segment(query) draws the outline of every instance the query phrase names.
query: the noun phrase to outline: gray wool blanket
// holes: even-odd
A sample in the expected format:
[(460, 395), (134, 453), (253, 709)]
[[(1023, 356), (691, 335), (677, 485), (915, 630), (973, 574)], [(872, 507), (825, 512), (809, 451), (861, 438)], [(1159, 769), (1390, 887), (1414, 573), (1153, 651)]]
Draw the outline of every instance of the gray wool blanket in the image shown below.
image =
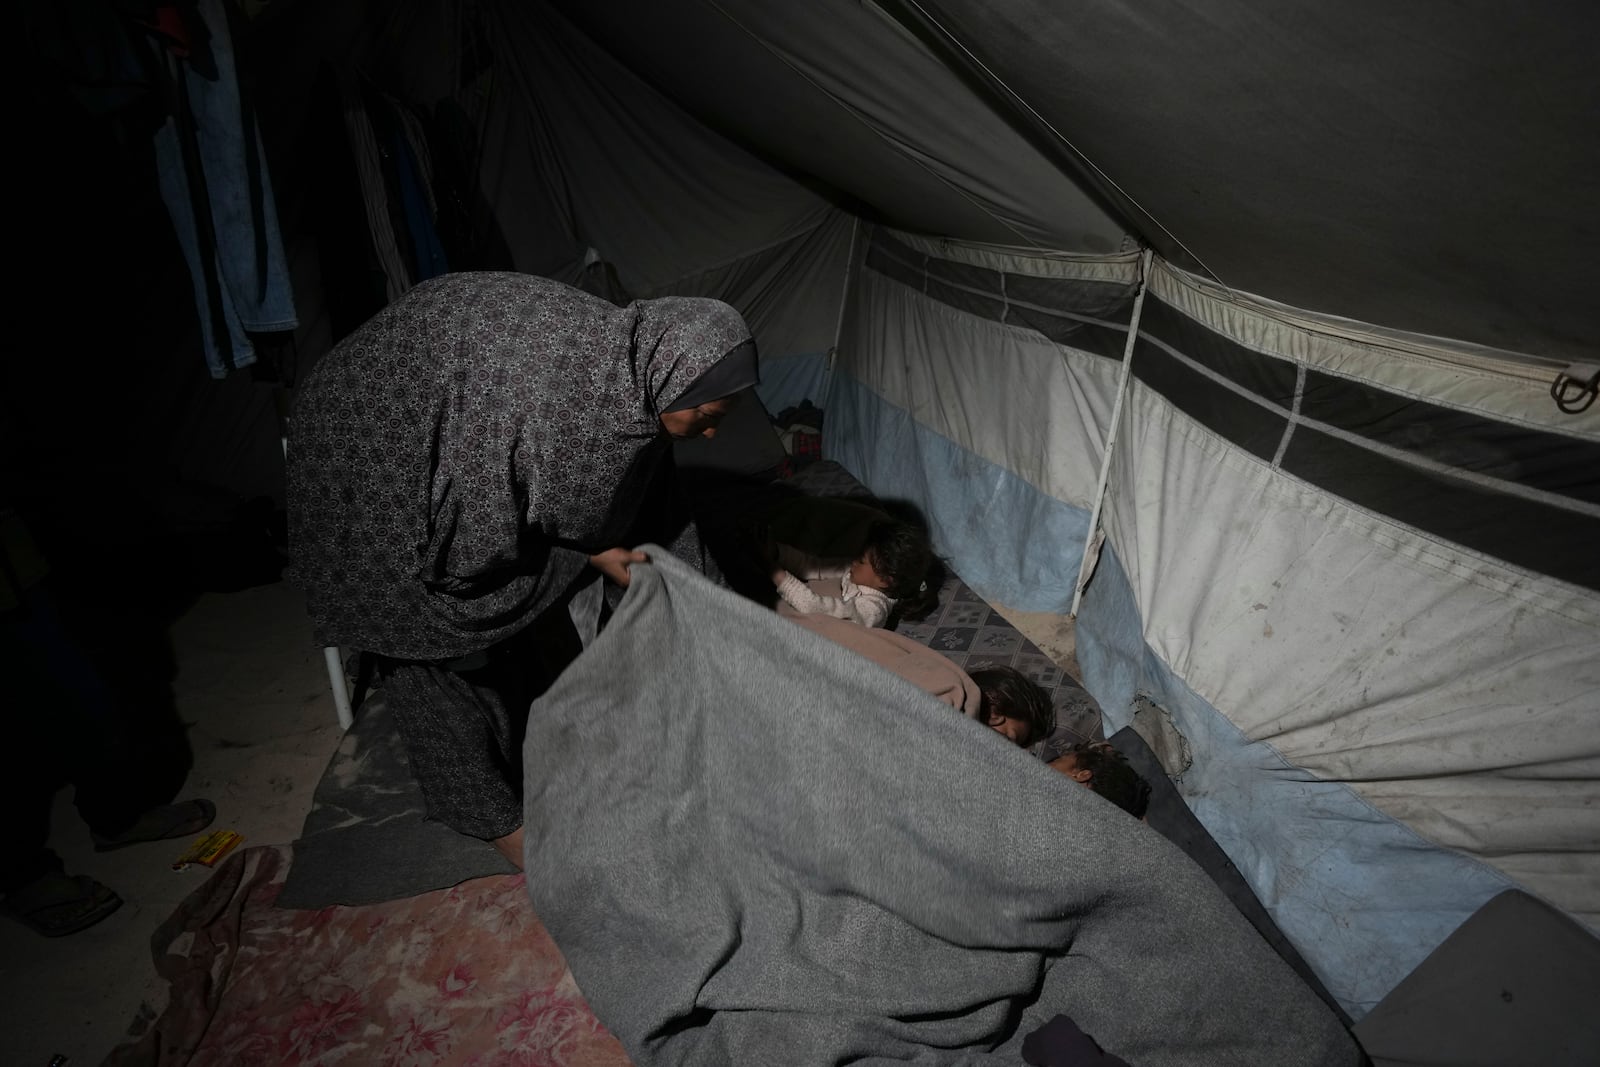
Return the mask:
[(639, 566), (613, 620), (531, 711), (526, 744), (526, 878), (537, 912), (558, 943), (592, 1008), (639, 1065), (1020, 1064), (1021, 1038), (1059, 1012), (1131, 1065), (1352, 1065), (1361, 1058), (1346, 1030), (1186, 856), (1145, 825), (894, 674), (715, 585), (649, 545), (653, 566)]

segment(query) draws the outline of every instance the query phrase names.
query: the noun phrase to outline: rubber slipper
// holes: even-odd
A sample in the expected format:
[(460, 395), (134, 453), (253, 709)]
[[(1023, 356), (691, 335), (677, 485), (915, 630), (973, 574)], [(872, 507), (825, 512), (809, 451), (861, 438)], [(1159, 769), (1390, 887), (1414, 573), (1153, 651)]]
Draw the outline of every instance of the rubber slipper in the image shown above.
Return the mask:
[(81, 931), (105, 919), (119, 908), (123, 902), (115, 892), (91, 878), (84, 876), (69, 876), (61, 872), (52, 872), (6, 894), (0, 905), (0, 913), (24, 924), (46, 937), (61, 937)]
[(147, 811), (127, 830), (115, 836), (105, 836), (91, 832), (96, 852), (106, 852), (139, 844), (194, 835), (206, 829), (214, 820), (216, 812), (215, 805), (207, 799), (196, 799), (163, 806)]

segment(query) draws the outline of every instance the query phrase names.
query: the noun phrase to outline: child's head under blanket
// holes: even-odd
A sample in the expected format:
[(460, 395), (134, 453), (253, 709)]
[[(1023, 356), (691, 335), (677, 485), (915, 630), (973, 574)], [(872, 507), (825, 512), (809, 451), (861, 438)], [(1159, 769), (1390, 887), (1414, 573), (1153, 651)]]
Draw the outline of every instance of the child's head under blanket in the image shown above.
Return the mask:
[(987, 725), (1020, 746), (1027, 747), (1049, 735), (1054, 728), (1055, 713), (1049, 695), (1019, 670), (1008, 666), (988, 666), (969, 671), (969, 675), (980, 690), (982, 702), (979, 717)]
[(1137, 818), (1145, 818), (1152, 789), (1149, 783), (1128, 764), (1125, 756), (1106, 741), (1076, 744), (1050, 762), (1050, 766), (1097, 793)]

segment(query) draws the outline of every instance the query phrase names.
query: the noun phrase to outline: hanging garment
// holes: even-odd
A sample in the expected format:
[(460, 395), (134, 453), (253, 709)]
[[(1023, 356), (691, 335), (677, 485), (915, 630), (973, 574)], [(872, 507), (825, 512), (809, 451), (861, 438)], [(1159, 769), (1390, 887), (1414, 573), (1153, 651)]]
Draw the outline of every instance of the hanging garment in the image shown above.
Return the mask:
[(391, 220), (388, 188), (378, 134), (361, 93), (354, 85), (347, 83), (342, 88), (345, 121), (352, 153), (358, 170), (366, 214), (375, 252), (385, 275), (388, 302), (394, 302), (412, 286), (413, 281)]
[(514, 262), (493, 213), (485, 202), (479, 179), (480, 152), (471, 119), (456, 101), (444, 100), (436, 104), (426, 126), (432, 182), (437, 202), (437, 229), (454, 270), (512, 270)]
[(436, 209), (427, 165), (428, 153), (420, 124), (397, 100), (374, 92), (368, 98), (375, 131), (383, 144), (392, 221), (398, 238), (403, 233), (408, 264), (415, 283), (449, 272), (446, 256), (435, 227)]
[(345, 109), (339, 78), (331, 64), (322, 65), (310, 99), (304, 157), (318, 159), (319, 176), (307, 191), (305, 219), (316, 242), (321, 288), (333, 341), (341, 341), (384, 307), (387, 301), (387, 280), (368, 225), (363, 188), (344, 113)]
[(159, 184), (192, 278), (206, 362), (214, 378), (254, 363), (256, 356), (247, 332), (272, 333), (297, 327), (293, 296), (260, 135), (252, 112), (240, 90), (224, 0), (200, 0), (188, 14), (187, 33), (175, 38), (171, 27), (179, 9), (163, 4), (169, 16), (154, 33), (168, 76), (171, 113), (154, 137)]

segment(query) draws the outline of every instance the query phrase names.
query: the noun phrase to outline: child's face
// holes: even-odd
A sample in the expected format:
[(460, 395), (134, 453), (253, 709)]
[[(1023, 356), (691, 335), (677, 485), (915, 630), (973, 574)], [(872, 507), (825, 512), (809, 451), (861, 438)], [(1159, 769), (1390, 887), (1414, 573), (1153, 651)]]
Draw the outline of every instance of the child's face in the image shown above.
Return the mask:
[(879, 574), (873, 564), (870, 553), (864, 553), (862, 557), (851, 564), (849, 570), (849, 576), (852, 582), (859, 586), (885, 591), (889, 588), (890, 582)]
[(987, 721), (988, 726), (1015, 744), (1022, 745), (1028, 741), (1028, 726), (1022, 720), (996, 714), (990, 716)]

